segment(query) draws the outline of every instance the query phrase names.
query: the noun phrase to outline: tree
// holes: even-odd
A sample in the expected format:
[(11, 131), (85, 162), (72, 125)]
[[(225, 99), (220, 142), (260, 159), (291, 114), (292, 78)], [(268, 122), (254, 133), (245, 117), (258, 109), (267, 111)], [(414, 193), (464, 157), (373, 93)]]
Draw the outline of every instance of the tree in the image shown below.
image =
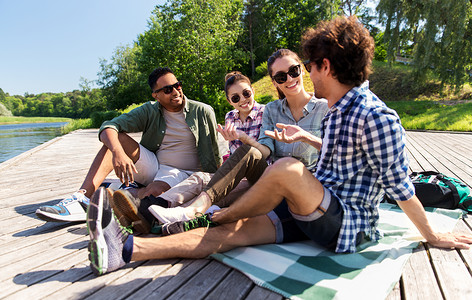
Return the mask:
[(246, 73), (255, 75), (255, 68), (262, 63), (266, 62), (268, 57), (276, 50), (282, 48), (287, 48), (299, 53), (301, 37), (304, 31), (309, 27), (314, 27), (319, 21), (331, 18), (342, 13), (340, 0), (300, 0), (296, 1), (290, 0), (249, 0), (245, 2), (245, 8), (241, 19), (243, 30), (238, 45), (250, 54), (251, 64)]
[(387, 57), (390, 62), (394, 61), (397, 55), (403, 56), (408, 55), (413, 58), (413, 65), (417, 79), (424, 80), (428, 70), (434, 70), (443, 84), (448, 83), (459, 87), (468, 80), (472, 61), (470, 54), (472, 49), (472, 1), (457, 0), (381, 0), (377, 7), (379, 19), (385, 26), (384, 38), (388, 45), (387, 50)]
[(140, 50), (136, 43), (131, 46), (118, 46), (115, 50), (115, 52), (109, 61), (105, 59), (100, 59), (100, 70), (98, 74), (97, 84), (102, 88), (104, 97), (105, 97), (110, 108), (117, 109), (124, 108), (130, 104), (144, 102), (148, 99), (150, 99), (150, 95), (146, 86), (146, 82), (138, 68), (137, 61), (137, 56)]
[(12, 112), (6, 108), (4, 104), (2, 103), (0, 103), (0, 116), (12, 116)]
[(164, 5), (156, 7), (149, 23), (149, 29), (138, 37), (137, 44), (140, 50), (137, 62), (141, 73), (147, 75), (155, 68), (159, 66), (169, 66), (183, 83), (185, 93), (192, 98), (211, 104), (218, 100), (225, 74), (241, 62), (246, 60), (245, 54), (234, 45), (240, 33), (239, 18), (242, 11), (242, 1), (200, 0), (178, 0), (170, 1)]

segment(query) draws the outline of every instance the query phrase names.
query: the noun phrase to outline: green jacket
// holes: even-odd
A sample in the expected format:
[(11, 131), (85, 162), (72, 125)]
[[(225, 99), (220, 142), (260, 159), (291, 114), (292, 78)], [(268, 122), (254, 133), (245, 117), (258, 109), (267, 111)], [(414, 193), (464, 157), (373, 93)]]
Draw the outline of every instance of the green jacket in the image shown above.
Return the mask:
[[(219, 152), (216, 126), (217, 122), (213, 108), (206, 104), (185, 98), (184, 114), (186, 122), (194, 136), (196, 141), (197, 152), (203, 171), (214, 173), (222, 162), (221, 156)], [(142, 136), (140, 144), (152, 152), (156, 152), (159, 148), (165, 135), (166, 125), (160, 102), (148, 102), (134, 109), (128, 113), (123, 114), (109, 121), (105, 121), (100, 128), (99, 135), (105, 128), (112, 128), (119, 132), (142, 132)]]

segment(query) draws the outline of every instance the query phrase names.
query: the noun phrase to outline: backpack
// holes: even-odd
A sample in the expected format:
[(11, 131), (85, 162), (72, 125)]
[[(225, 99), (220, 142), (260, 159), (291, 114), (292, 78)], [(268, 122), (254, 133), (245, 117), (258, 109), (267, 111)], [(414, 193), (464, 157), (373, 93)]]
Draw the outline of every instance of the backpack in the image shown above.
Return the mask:
[[(424, 207), (431, 207), (451, 209), (459, 208), (468, 212), (472, 212), (472, 198), (469, 187), (466, 184), (459, 180), (434, 171), (426, 171), (422, 172), (413, 172), (410, 177), (415, 187), (416, 195)], [(396, 203), (386, 197), (385, 197), (389, 203)]]

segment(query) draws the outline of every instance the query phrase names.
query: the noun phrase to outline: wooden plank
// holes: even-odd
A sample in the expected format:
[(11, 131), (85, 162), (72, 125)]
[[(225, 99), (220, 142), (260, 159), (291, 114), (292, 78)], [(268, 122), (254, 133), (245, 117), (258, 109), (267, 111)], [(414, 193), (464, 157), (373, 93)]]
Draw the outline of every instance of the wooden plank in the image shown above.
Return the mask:
[(422, 148), (416, 143), (414, 139), (410, 138), (408, 139), (407, 140), (407, 146), (410, 152), (421, 168), (421, 170), (433, 170), (433, 167), (429, 161), (425, 158), (421, 152)]
[(228, 276), (224, 278), (222, 282), (205, 298), (208, 300), (231, 299), (237, 300), (238, 299), (244, 299), (254, 285), (251, 280), (239, 271), (233, 270)]
[(436, 271), (437, 277), (439, 281), (439, 284), (445, 298), (453, 300), (460, 299), (470, 299), (470, 295), (472, 295), (472, 279), (471, 275), (467, 269), (458, 253), (455, 249), (440, 249), (432, 247), (429, 250), (433, 266)]
[(394, 286), (392, 290), (389, 294), (385, 299), (386, 300), (398, 300), (402, 299), (401, 294), (401, 287), (402, 277), (398, 283)]
[(11, 251), (0, 255), (0, 267), (20, 261), (32, 256), (34, 256), (42, 252), (48, 252), (57, 247), (65, 247), (69, 249), (74, 247), (77, 249), (84, 248), (84, 243), (89, 241), (82, 237), (75, 234), (67, 234), (63, 233), (52, 237), (47, 239), (41, 239), (38, 243), (27, 245), (22, 245), (22, 243), (19, 243), (13, 247), (10, 248)]
[[(84, 264), (88, 256), (88, 252), (84, 250), (82, 251), (74, 251), (65, 256), (53, 258), (50, 260), (45, 260), (44, 257), (40, 257), (41, 261), (37, 263), (38, 267), (32, 268), (24, 267), (25, 270), (20, 270), (18, 274), (16, 268), (11, 273), (7, 274), (8, 278), (0, 283), (2, 287), (0, 290), (0, 298), (2, 298), (13, 293), (38, 283), (60, 273), (74, 265), (81, 265), (82, 268), (87, 268), (87, 272), (91, 273), (90, 269)], [(2, 268), (2, 272), (7, 271), (6, 268)]]
[(457, 159), (458, 154), (453, 155), (448, 151), (444, 151), (445, 147), (441, 144), (440, 140), (436, 143), (431, 143), (431, 140), (424, 136), (417, 136), (417, 141), (423, 143), (425, 152), (429, 153), (430, 156), (434, 155), (435, 159), (434, 166), (443, 173), (459, 179), (465, 182), (472, 182), (472, 176), (470, 175), (472, 172), (472, 167), (471, 167)]
[(18, 232), (12, 235), (6, 235), (0, 236), (0, 254), (8, 253), (20, 247), (23, 247), (37, 243), (41, 241), (57, 235), (65, 234), (69, 232), (73, 234), (84, 235), (88, 233), (84, 225), (78, 226), (74, 223), (58, 223), (48, 222), (38, 227), (33, 228)]
[(246, 300), (261, 300), (265, 299), (270, 300), (279, 300), (284, 299), (284, 297), (274, 292), (256, 285), (251, 291), (246, 298)]
[(144, 286), (164, 272), (170, 269), (173, 265), (179, 261), (178, 259), (173, 259), (171, 260), (155, 260), (146, 262), (138, 268), (134, 269), (125, 276), (117, 279), (90, 296), (89, 298), (105, 300), (114, 300), (123, 299), (132, 294)]
[(231, 269), (219, 262), (213, 260), (196, 274), (186, 282), (177, 290), (166, 299), (170, 300), (174, 299), (178, 300), (183, 299), (204, 299), (206, 295), (212, 291), (216, 285), (220, 283), (223, 278), (229, 273)]
[(188, 281), (198, 273), (203, 268), (211, 261), (204, 259), (198, 260), (183, 260), (178, 263), (155, 279), (126, 299), (163, 299), (181, 287), (183, 283)]
[[(72, 255), (77, 255), (77, 249), (69, 249), (65, 247), (57, 247), (49, 251), (41, 252), (34, 256), (22, 259), (20, 263), (10, 264), (2, 267), (0, 274), (0, 282), (9, 279), (17, 274), (24, 273), (46, 264), (52, 261), (53, 262), (61, 258)], [(88, 237), (81, 237), (85, 241)], [(86, 244), (82, 245), (86, 247)]]
[(441, 299), (442, 297), (441, 292), (437, 284), (436, 278), (423, 244), (421, 243), (413, 252), (402, 273), (402, 280), (405, 297), (405, 299), (416, 299), (420, 300), (427, 299)]
[[(91, 295), (120, 278), (125, 277), (134, 269), (140, 266), (146, 262), (133, 262), (118, 270), (98, 277), (92, 274), (87, 275), (86, 277), (80, 278), (76, 278), (76, 281), (64, 288), (56, 291), (43, 299), (61, 299), (65, 298), (72, 299), (83, 299)], [(86, 268), (89, 268), (88, 264)]]

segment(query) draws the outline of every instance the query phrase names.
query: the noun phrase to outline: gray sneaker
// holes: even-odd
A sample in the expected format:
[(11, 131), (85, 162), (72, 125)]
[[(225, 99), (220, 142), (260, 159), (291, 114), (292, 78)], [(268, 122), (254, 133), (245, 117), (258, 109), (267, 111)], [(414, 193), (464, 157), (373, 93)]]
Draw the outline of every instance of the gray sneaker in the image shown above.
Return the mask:
[(128, 237), (132, 233), (127, 229), (120, 225), (110, 206), (109, 200), (112, 196), (111, 190), (100, 187), (92, 196), (87, 212), (87, 226), (90, 236), (90, 240), (88, 248), (89, 252), (90, 266), (94, 274), (98, 276), (118, 269), (122, 267), (126, 264), (122, 257), (123, 246)]

